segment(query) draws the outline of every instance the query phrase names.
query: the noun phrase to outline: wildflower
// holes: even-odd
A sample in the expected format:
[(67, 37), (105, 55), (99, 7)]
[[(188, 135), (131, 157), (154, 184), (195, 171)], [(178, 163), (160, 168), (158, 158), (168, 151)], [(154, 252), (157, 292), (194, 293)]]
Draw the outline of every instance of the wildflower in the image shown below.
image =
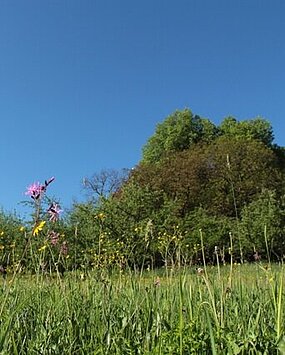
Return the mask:
[(34, 183), (30, 185), (25, 193), (25, 194), (30, 196), (31, 198), (35, 200), (39, 199), (44, 192), (45, 190), (45, 186), (40, 184), (39, 182), (34, 182)]
[(43, 195), (46, 190), (46, 189), (50, 183), (54, 181), (55, 178), (53, 177), (45, 181), (45, 183), (43, 184), (38, 183), (40, 182), (35, 182), (28, 187), (26, 192), (25, 193), (25, 194), (30, 196), (32, 199), (37, 200)]
[(45, 250), (47, 246), (45, 245), (44, 245), (37, 250), (40, 252), (41, 252)]
[(60, 236), (59, 233), (53, 231), (52, 230), (49, 234), (50, 241), (52, 245), (56, 245), (58, 242)]
[(4, 235), (4, 231), (1, 231), (0, 234), (0, 236), (3, 236)]
[(59, 206), (58, 204), (54, 203), (52, 203), (48, 209), (47, 212), (50, 216), (49, 220), (53, 222), (56, 222), (59, 218), (59, 216), (62, 211)]
[(68, 242), (64, 241), (61, 246), (60, 252), (64, 255), (67, 255), (68, 251), (67, 243)]
[(106, 217), (104, 213), (100, 212), (102, 213), (99, 213), (96, 217), (102, 220)]
[(45, 221), (41, 221), (39, 224), (34, 227), (33, 231), (32, 235), (33, 233), (33, 236), (37, 236), (38, 235), (40, 231), (42, 231), (43, 228), (46, 222)]
[(21, 233), (22, 232), (25, 231), (25, 227), (23, 226), (22, 225), (19, 229)]

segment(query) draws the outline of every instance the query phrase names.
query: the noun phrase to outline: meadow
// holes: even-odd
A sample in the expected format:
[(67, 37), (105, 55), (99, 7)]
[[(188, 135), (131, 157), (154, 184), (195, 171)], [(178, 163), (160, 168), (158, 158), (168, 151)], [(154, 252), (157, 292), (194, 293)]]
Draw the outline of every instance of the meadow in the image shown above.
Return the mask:
[(252, 264), (232, 264), (224, 266), (208, 266), (198, 273), (195, 267), (137, 271), (132, 270), (114, 271), (107, 270), (79, 272), (66, 272), (64, 276), (55, 273), (13, 274), (3, 277), (1, 291), (0, 326), (0, 354), (176, 354), (285, 354), (284, 320), (285, 302), (283, 286), (284, 280), (284, 266), (275, 264), (264, 264), (260, 262)]
[(161, 124), (145, 146), (142, 162), (129, 172), (104, 171), (84, 180), (84, 186), (89, 195), (87, 202), (74, 204), (71, 210), (63, 216), (59, 201), (48, 197), (47, 192), (56, 177), (29, 185), (25, 193), (30, 199), (26, 202), (32, 209), (31, 218), (26, 221), (0, 211), (0, 276), (2, 280), (0, 314), (0, 354), (69, 354), (176, 355), (199, 354), (285, 354), (284, 316), (285, 312), (284, 283), (284, 263), (285, 200), (284, 196), (285, 150), (273, 144), (273, 132), (270, 123), (260, 118), (239, 122), (230, 116), (218, 127), (186, 110), (172, 114)]

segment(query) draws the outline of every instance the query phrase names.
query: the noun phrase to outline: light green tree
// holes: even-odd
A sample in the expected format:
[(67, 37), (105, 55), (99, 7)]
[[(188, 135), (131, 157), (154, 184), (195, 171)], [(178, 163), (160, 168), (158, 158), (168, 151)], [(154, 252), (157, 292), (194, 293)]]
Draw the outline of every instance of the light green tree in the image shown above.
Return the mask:
[(271, 147), (273, 142), (274, 138), (273, 130), (270, 122), (260, 117), (255, 118), (247, 120), (239, 121), (231, 116), (224, 119), (219, 128), (221, 135), (228, 137), (241, 138), (246, 138), (251, 139), (258, 140), (262, 142), (267, 146)]
[(143, 148), (143, 157), (142, 161), (148, 163), (154, 163), (160, 160), (169, 153), (172, 152), (182, 151), (190, 148), (193, 144), (201, 142), (201, 141), (208, 142), (212, 141), (218, 134), (218, 130), (214, 124), (207, 119), (204, 119), (192, 114), (191, 110), (187, 109), (181, 111), (176, 111), (165, 119), (162, 123), (159, 123), (153, 136), (151, 136), (146, 144)]

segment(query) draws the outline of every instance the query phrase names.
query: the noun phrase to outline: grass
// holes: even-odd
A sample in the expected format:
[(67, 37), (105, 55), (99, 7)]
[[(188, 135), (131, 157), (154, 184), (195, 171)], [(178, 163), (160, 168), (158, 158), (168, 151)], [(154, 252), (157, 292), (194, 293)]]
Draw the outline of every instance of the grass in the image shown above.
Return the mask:
[(166, 272), (161, 270), (142, 273), (126, 272), (92, 272), (88, 274), (68, 273), (62, 278), (56, 275), (29, 275), (3, 278), (0, 294), (2, 302), (0, 310), (0, 354), (174, 354), (285, 354), (284, 321), (285, 302), (283, 284), (283, 265), (268, 266), (260, 264), (251, 264), (220, 267), (207, 267), (207, 274), (197, 275), (195, 269), (174, 270)]

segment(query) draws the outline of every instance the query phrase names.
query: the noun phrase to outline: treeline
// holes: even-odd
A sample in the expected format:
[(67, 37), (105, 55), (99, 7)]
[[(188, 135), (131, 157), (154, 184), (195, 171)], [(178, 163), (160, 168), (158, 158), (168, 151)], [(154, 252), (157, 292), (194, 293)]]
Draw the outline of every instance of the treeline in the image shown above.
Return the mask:
[[(83, 180), (89, 197), (86, 203), (75, 204), (66, 219), (57, 223), (61, 234), (68, 245), (68, 258), (63, 259), (67, 268), (94, 266), (92, 267), (117, 265), (123, 267), (172, 265), (201, 262), (201, 239), (203, 242), (207, 261), (214, 262), (218, 259), (225, 263), (232, 256), (240, 262), (263, 259), (282, 260), (285, 248), (284, 241), (285, 224), (284, 183), (285, 153), (283, 148), (274, 144), (274, 137), (271, 125), (268, 121), (261, 118), (239, 121), (232, 117), (227, 118), (218, 126), (209, 120), (192, 114), (189, 109), (175, 112), (158, 125), (154, 134), (144, 146), (142, 159), (137, 166), (129, 171), (103, 171)], [(21, 223), (5, 216), (0, 221), (0, 230), (21, 228)], [(2, 240), (4, 260), (8, 263), (8, 250), (5, 245), (13, 245), (13, 237), (6, 241)]]

